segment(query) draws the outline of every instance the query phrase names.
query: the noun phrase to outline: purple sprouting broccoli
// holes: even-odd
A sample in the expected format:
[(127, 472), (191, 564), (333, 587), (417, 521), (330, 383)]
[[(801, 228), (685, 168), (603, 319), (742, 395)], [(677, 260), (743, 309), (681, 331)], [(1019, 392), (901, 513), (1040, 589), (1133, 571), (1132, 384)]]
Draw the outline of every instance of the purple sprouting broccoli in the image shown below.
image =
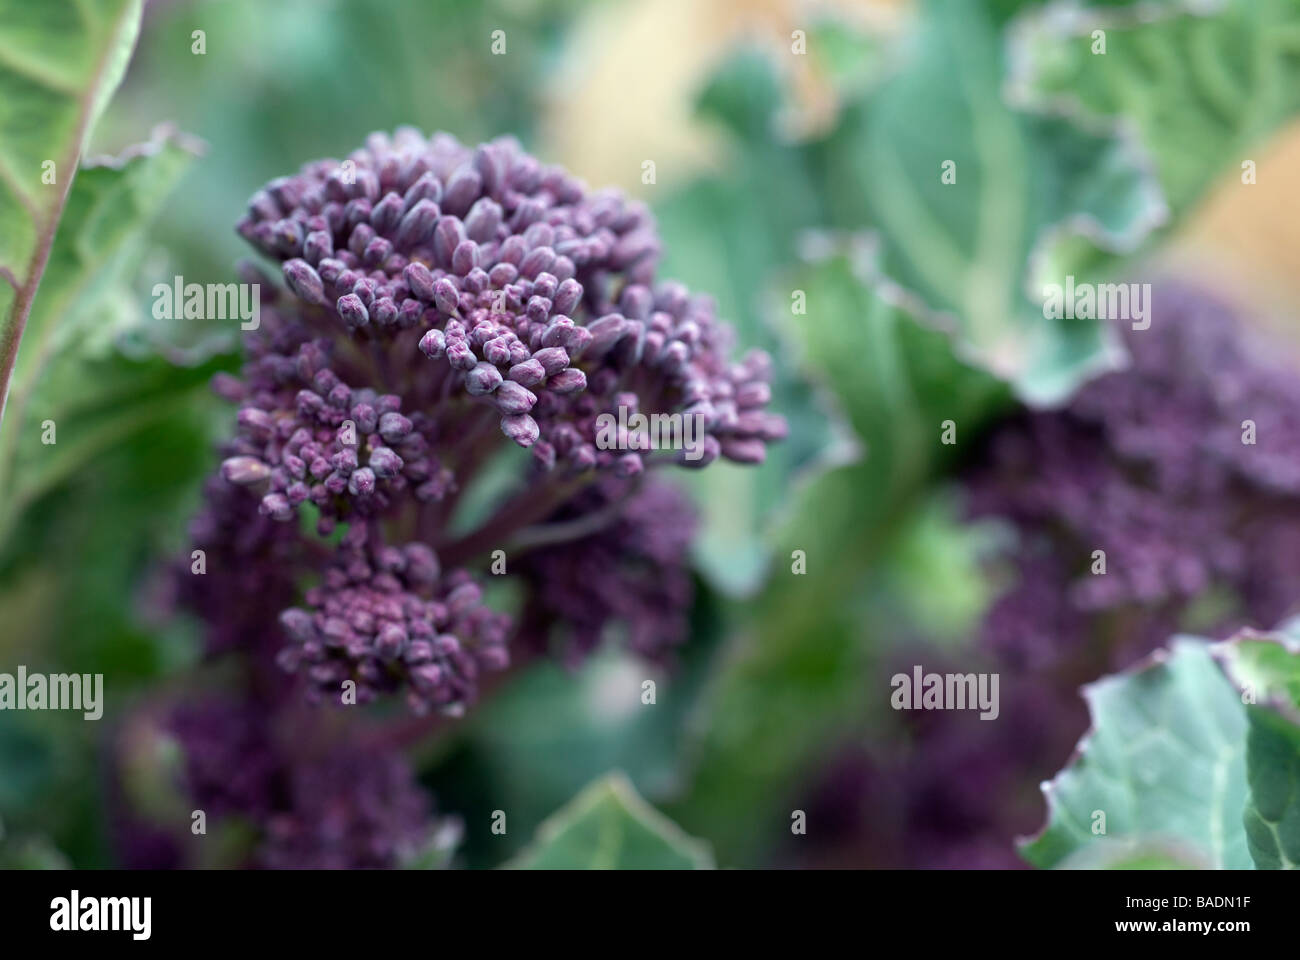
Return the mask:
[[(1181, 630), (1224, 637), (1244, 625), (1268, 628), (1295, 612), (1295, 585), (1300, 573), (1300, 381), (1279, 346), (1244, 328), (1230, 305), (1192, 288), (1164, 283), (1155, 287), (1150, 329), (1124, 331), (1131, 363), (1084, 386), (1064, 409), (1020, 413), (993, 429), (960, 479), (974, 518), (1001, 520), (1014, 535), (997, 563), (1008, 586), (983, 617), (976, 654), (982, 665), (949, 663), (956, 671), (987, 670), (1000, 674), (1002, 706), (998, 723), (982, 723), (956, 712), (908, 713), (900, 719), (908, 732), (866, 750), (847, 749), (806, 802), (838, 827), (788, 856), (804, 866), (845, 861), (903, 867), (1010, 867), (1020, 865), (1013, 839), (1038, 829), (1044, 816), (1037, 786), (1064, 764), (1089, 722), (1078, 687), (1137, 661)], [(944, 657), (933, 650), (925, 655), (928, 670)]]
[[(347, 684), (360, 702), (402, 690), (413, 709), (458, 712), (475, 699), (480, 674), (506, 667), (511, 630), (507, 617), (488, 608), (481, 584), (467, 571), (496, 558), (525, 590), (523, 609), (530, 650), (541, 630), (567, 630), (569, 654), (592, 648), (607, 623), (622, 622), (636, 651), (655, 656), (681, 640), (692, 589), (684, 561), (693, 521), (689, 508), (646, 473), (666, 463), (701, 468), (719, 457), (742, 463), (762, 463), (767, 444), (784, 436), (785, 421), (767, 410), (771, 361), (761, 352), (729, 361), (730, 329), (716, 321), (712, 301), (655, 278), (660, 242), (649, 212), (614, 192), (590, 193), (565, 171), (541, 165), (508, 137), (470, 149), (451, 137), (406, 130), (374, 135), (345, 161), (319, 161), (256, 192), (238, 231), (263, 253), (279, 261), (290, 296), (265, 307), (241, 378), (223, 378), (218, 391), (239, 405), (236, 436), (227, 443), (194, 536), (218, 576), (185, 585), (184, 595), (208, 622), (214, 648), (280, 646), (279, 664), (304, 676), (314, 697), (337, 700)], [(512, 443), (530, 450), (515, 463), (517, 487), (470, 530), (457, 527), (463, 496)], [(620, 425), (634, 416), (689, 419), (695, 442), (652, 448)]]
[[(281, 267), (284, 291), (263, 276), (258, 327), (248, 333), (241, 376), (220, 375), (213, 388), (237, 407), (236, 426), (191, 527), (191, 549), (173, 576), (175, 598), (202, 620), (208, 656), (242, 691), (162, 712), (147, 708), (123, 736), (118, 758), (121, 844), (131, 864), (191, 865), (196, 848), (185, 832), (159, 828), (128, 803), (142, 744), (172, 743), (184, 760), (172, 779), (181, 803), (252, 836), (242, 862), (251, 866), (390, 867), (447, 847), (455, 822), (433, 819), (400, 749), (443, 715), (459, 716), (510, 661), (554, 651), (573, 664), (617, 626), (637, 655), (664, 661), (685, 638), (693, 590), (688, 554), (696, 519), (687, 499), (658, 473), (662, 466), (706, 467), (719, 458), (756, 465), (787, 427), (769, 410), (771, 362), (762, 352), (729, 360), (730, 329), (716, 320), (712, 301), (655, 276), (660, 243), (648, 211), (613, 192), (591, 193), (564, 171), (542, 165), (507, 138), (469, 149), (449, 135), (374, 134), (347, 159), (315, 162), (255, 193), (238, 232)], [(319, 711), (312, 703), (364, 704), (385, 696), (401, 696), (417, 717), (394, 720), (365, 711)], [(505, 580), (514, 586), (517, 620), (500, 605), (489, 585)]]
[(112, 790), (115, 833), (122, 862), (136, 869), (217, 866), (287, 869), (381, 868), (400, 866), (431, 854), (447, 854), (462, 830), (458, 819), (434, 817), (430, 797), (420, 788), (400, 752), (366, 740), (358, 729), (320, 731), (314, 720), (297, 705), (271, 707), (253, 698), (206, 694), (194, 699), (151, 704), (139, 710), (116, 739)]

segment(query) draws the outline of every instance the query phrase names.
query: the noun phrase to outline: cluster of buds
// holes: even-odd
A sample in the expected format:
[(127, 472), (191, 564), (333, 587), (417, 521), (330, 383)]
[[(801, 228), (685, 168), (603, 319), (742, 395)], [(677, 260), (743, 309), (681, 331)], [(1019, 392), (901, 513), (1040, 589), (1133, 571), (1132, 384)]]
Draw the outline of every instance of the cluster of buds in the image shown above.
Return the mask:
[(509, 660), (506, 645), (509, 618), (482, 605), (482, 591), (463, 570), (443, 576), (433, 550), (423, 543), (410, 543), (401, 548), (368, 542), (368, 526), (363, 520), (350, 525), (321, 584), (306, 591), (307, 610), (293, 606), (281, 613), (281, 622), (294, 645), (283, 649), (280, 663), (291, 672), (305, 666), (315, 697), (337, 697), (348, 680), (355, 684), (356, 703), (370, 702), (378, 693), (405, 687), (410, 708), (420, 714), (435, 706), (445, 712), (458, 712), (475, 696), (478, 671), (504, 668)]
[[(430, 423), (419, 411), (408, 417), (401, 412), (402, 398), (392, 393), (379, 394), (373, 388), (351, 389), (327, 363), (332, 345), (327, 340), (309, 340), (258, 356), (246, 367), (245, 380), (226, 389), (242, 403), (237, 420), (240, 435), (228, 445), (221, 475), (230, 483), (261, 490), (261, 512), (276, 520), (290, 520), (299, 504), (311, 502), (324, 518), (378, 513), (408, 486), (418, 500), (440, 500), (450, 489), (450, 475), (429, 452)], [(306, 335), (301, 326), (275, 330), (278, 340), (294, 339)]]
[(545, 470), (560, 462), (575, 472), (607, 467), (629, 476), (643, 469), (640, 453), (602, 450), (595, 444), (599, 414), (615, 412), (630, 387), (646, 410), (699, 416), (709, 432), (704, 457), (681, 461), (700, 467), (720, 455), (742, 462), (762, 462), (766, 442), (784, 436), (784, 421), (761, 412), (770, 398), (768, 363), (758, 354), (734, 366), (725, 361), (727, 331), (717, 323), (710, 299), (690, 296), (680, 285), (653, 281), (659, 242), (648, 212), (611, 192), (588, 195), (577, 181), (557, 168), (545, 168), (507, 137), (471, 150), (442, 133), (429, 141), (408, 128), (392, 138), (378, 134), (347, 160), (310, 163), (295, 177), (279, 179), (254, 196), (239, 232), (282, 265), (286, 285), (305, 303), (322, 309), (360, 339), (405, 340), (404, 331), (417, 331), (419, 350), (441, 366), (431, 377), (492, 407), (506, 436), (532, 452)]
[[(302, 676), (314, 699), (360, 703), (402, 691), (413, 710), (457, 713), (475, 698), (481, 672), (507, 666), (511, 618), (491, 609), (465, 569), (516, 542), (533, 545), (510, 558), (523, 590), (523, 632), (568, 630), (571, 650), (590, 650), (611, 623), (623, 624), (637, 651), (654, 656), (681, 640), (691, 593), (686, 557), (694, 520), (677, 495), (635, 493), (647, 470), (664, 462), (703, 467), (719, 457), (755, 465), (785, 432), (785, 420), (769, 413), (771, 363), (760, 352), (729, 361), (730, 329), (717, 321), (712, 301), (656, 276), (660, 240), (648, 210), (614, 192), (591, 193), (561, 169), (543, 166), (507, 137), (470, 149), (449, 135), (375, 134), (345, 160), (316, 161), (256, 192), (237, 230), (280, 266), (289, 296), (264, 313), (241, 378), (222, 378), (218, 392), (239, 405), (237, 436), (226, 444), (202, 523), (214, 571), (245, 561), (250, 572), (208, 580), (221, 588), (244, 587), (260, 566), (270, 581), (298, 580), (291, 598), (261, 626), (240, 622), (251, 646), (274, 634), (281, 667)], [(463, 497), (510, 440), (522, 448), (519, 492), (467, 533), (457, 527)], [(694, 449), (650, 451), (603, 425), (629, 413), (693, 418), (701, 436)], [(224, 603), (193, 603), (222, 637), (221, 621), (271, 599), (223, 597)], [(256, 503), (257, 539), (233, 555), (251, 504)], [(305, 514), (317, 522), (314, 538), (296, 521)], [(535, 524), (553, 532), (538, 541)]]

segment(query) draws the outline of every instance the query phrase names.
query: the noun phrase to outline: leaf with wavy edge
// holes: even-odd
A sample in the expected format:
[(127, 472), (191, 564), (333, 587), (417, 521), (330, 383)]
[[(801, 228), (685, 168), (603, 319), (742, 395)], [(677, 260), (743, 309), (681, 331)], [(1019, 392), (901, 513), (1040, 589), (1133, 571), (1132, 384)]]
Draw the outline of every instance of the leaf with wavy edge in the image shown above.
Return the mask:
[[(106, 319), (116, 305), (139, 325), (149, 314), (121, 287), (133, 271), (142, 233), (195, 155), (198, 145), (166, 129), (160, 129), (151, 141), (124, 152), (120, 157), (89, 160), (80, 171), (63, 212), (63, 225), (50, 250), (40, 295), (31, 312), (24, 348), (14, 373), (7, 429), (0, 433), (0, 489), (7, 493), (0, 505), (0, 543), (16, 515), (60, 479), (68, 476), (98, 450), (167, 411), (159, 396), (190, 378), (179, 368), (172, 374), (163, 369), (145, 383), (97, 381), (85, 362), (92, 354), (110, 355), (118, 331)], [(57, 445), (44, 445), (35, 424), (53, 418), (59, 432)]]
[[(86, 141), (94, 125), (124, 75), (139, 29), (143, 0), (0, 0), (0, 416), (2, 420), (19, 347)], [(46, 161), (54, 162), (55, 183), (46, 185), (41, 179)]]
[[(1249, 153), (1300, 111), (1300, 6), (1291, 0), (1222, 0), (1211, 2), (1171, 1), (1137, 8), (1100, 10), (1054, 7), (1018, 20), (1009, 39), (1010, 61), (1007, 96), (1017, 105), (1062, 116), (1081, 124), (1131, 130), (1153, 157), (1166, 196), (1176, 216), (1187, 211), (1218, 176), (1239, 170)], [(1106, 53), (1092, 54), (1092, 31), (1105, 30)]]
[[(1252, 865), (1240, 816), (1246, 799), (1246, 721), (1238, 696), (1217, 667), (1205, 642), (1184, 637), (1127, 671), (1104, 678), (1083, 688), (1093, 722), (1067, 767), (1042, 788), (1048, 805), (1048, 821), (1040, 833), (1019, 843), (1023, 857), (1036, 866), (1053, 867), (1094, 843), (1138, 839), (1173, 842), (1196, 853), (1214, 868), (1247, 869)], [(1106, 835), (1092, 833), (1095, 811), (1105, 812)]]
[(542, 824), (532, 846), (506, 866), (521, 869), (707, 869), (713, 866), (712, 856), (706, 844), (689, 836), (642, 799), (625, 775), (615, 771), (586, 787), (572, 801)]
[(1214, 654), (1242, 695), (1250, 725), (1247, 739), (1246, 770), (1250, 793), (1243, 818), (1251, 855), (1259, 869), (1300, 869), (1300, 639), (1285, 632), (1265, 634), (1247, 630), (1227, 642), (1214, 646)]
[[(836, 201), (829, 212), (835, 225), (853, 229), (868, 224), (881, 235), (882, 296), (930, 318), (930, 326), (953, 328), (965, 356), (1013, 383), (1023, 399), (1042, 405), (1062, 400), (1083, 378), (1117, 364), (1121, 356), (1110, 331), (1097, 320), (1052, 320), (1044, 317), (1042, 288), (1030, 289), (1031, 265), (1047, 249), (1074, 237), (1114, 253), (1133, 253), (1168, 215), (1148, 159), (1130, 138), (1083, 129), (1061, 118), (1018, 112), (1004, 102), (1001, 35), (979, 4), (931, 2), (905, 48), (911, 52), (901, 69), (845, 112), (842, 127), (821, 144), (828, 186)], [(943, 182), (947, 163), (956, 180)]]

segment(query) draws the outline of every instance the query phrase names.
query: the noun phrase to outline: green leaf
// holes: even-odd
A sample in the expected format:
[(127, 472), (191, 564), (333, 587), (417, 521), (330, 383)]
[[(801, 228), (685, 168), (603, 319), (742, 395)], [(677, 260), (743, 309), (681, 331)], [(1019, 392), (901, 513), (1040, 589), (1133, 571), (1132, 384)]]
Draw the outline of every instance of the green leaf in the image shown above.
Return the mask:
[(728, 61), (700, 95), (700, 115), (721, 125), (730, 137), (724, 175), (703, 176), (656, 205), (655, 212), (664, 241), (663, 274), (717, 299), (720, 317), (735, 326), (740, 347), (766, 349), (774, 359), (771, 409), (788, 418), (789, 438), (768, 448), (767, 461), (759, 468), (720, 463), (685, 479), (702, 508), (702, 529), (694, 545), (697, 564), (713, 585), (734, 596), (751, 596), (761, 584), (771, 561), (765, 535), (789, 501), (790, 487), (811, 473), (846, 459), (846, 445), (832, 408), (807, 380), (799, 376), (787, 358), (787, 328), (793, 321), (791, 290), (774, 288), (773, 279), (797, 260), (799, 234), (822, 220), (824, 202), (813, 158), (804, 148), (780, 140), (774, 120), (782, 98), (777, 76), (768, 57), (747, 50)]
[[(1241, 163), (1300, 110), (1300, 6), (1290, 0), (1232, 0), (1213, 6), (1183, 0), (1164, 4), (1139, 16), (1128, 10), (1072, 16), (1046, 15), (1026, 17), (1013, 33), (1011, 62), (1017, 66), (1008, 83), (1012, 99), (1032, 108), (1046, 110), (1095, 126), (1099, 122), (1134, 129), (1154, 161), (1167, 201), (1176, 216), (1185, 213), (1220, 175), (1241, 172)], [(1094, 53), (1093, 30), (1105, 31), (1105, 54)]]
[[(680, 791), (689, 724), (721, 645), (723, 622), (716, 595), (701, 583), (692, 612), (689, 641), (683, 645), (672, 670), (649, 664), (622, 649), (617, 629), (603, 647), (574, 670), (548, 660), (532, 666), (477, 707), (460, 728), (454, 748), (437, 764), (438, 776), (431, 781), (445, 810), (508, 809), (511, 829), (506, 836), (491, 835), (485, 822), (470, 824), (461, 853), (470, 867), (494, 865), (515, 853), (546, 817), (591, 781), (611, 769), (622, 770), (652, 802)], [(655, 682), (655, 703), (643, 703), (643, 684), (649, 679)]]
[(1229, 678), (1242, 693), (1249, 720), (1246, 763), (1250, 794), (1243, 819), (1252, 858), (1259, 869), (1300, 869), (1300, 640), (1284, 633), (1266, 635), (1246, 631), (1214, 649)]
[[(880, 235), (882, 273), (888, 278), (890, 299), (931, 315), (931, 325), (956, 329), (964, 354), (1015, 385), (1021, 397), (1036, 404), (1058, 402), (1086, 377), (1115, 364), (1120, 354), (1103, 324), (1093, 320), (1046, 320), (1041, 291), (1029, 287), (1031, 266), (1045, 251), (1071, 237), (1086, 235), (1088, 244), (1116, 252), (1133, 252), (1166, 214), (1159, 189), (1135, 146), (1116, 136), (1086, 132), (1063, 119), (1013, 112), (1001, 98), (1004, 69), (1001, 36), (978, 3), (930, 3), (906, 43), (910, 55), (900, 70), (847, 110), (840, 128), (821, 144), (832, 225), (849, 229), (874, 228)], [(945, 168), (957, 179), (945, 184)]]
[(713, 864), (707, 844), (690, 837), (641, 798), (624, 775), (615, 772), (588, 786), (566, 806), (541, 825), (532, 846), (508, 866), (523, 869), (709, 869)]
[(143, 0), (46, 0), (40, 3), (0, 0), (0, 418), (6, 405), (13, 367), (82, 150), (94, 125), (124, 75), (139, 28)]
[(1198, 870), (1209, 869), (1210, 865), (1200, 854), (1177, 843), (1164, 840), (1139, 837), (1120, 840), (1097, 838), (1056, 865), (1056, 869), (1103, 870), (1162, 870), (1177, 869)]
[[(1105, 678), (1083, 688), (1093, 723), (1070, 764), (1043, 788), (1049, 809), (1047, 824), (1037, 836), (1021, 842), (1021, 854), (1035, 866), (1051, 867), (1099, 842), (1149, 840), (1177, 843), (1215, 868), (1246, 869), (1251, 866), (1241, 814), (1246, 798), (1246, 721), (1238, 698), (1202, 641), (1178, 637), (1171, 646), (1131, 670)], [(1105, 834), (1094, 834), (1094, 824), (1099, 830), (1103, 813)]]
[[(791, 274), (789, 284), (807, 293), (808, 312), (789, 327), (803, 366), (833, 386), (863, 448), (860, 460), (824, 473), (797, 489), (795, 505), (775, 536), (777, 563), (763, 593), (751, 603), (706, 702), (692, 756), (696, 771), (691, 793), (668, 809), (689, 830), (711, 838), (724, 864), (751, 864), (762, 859), (761, 847), (788, 830), (789, 804), (801, 781), (835, 747), (839, 730), (861, 730), (881, 704), (864, 699), (877, 659), (908, 626), (881, 615), (874, 600), (901, 576), (895, 547), (913, 540), (926, 512), (936, 509), (928, 486), (1010, 401), (1005, 387), (989, 374), (961, 363), (947, 334), (924, 326), (877, 295), (869, 249), (854, 255), (836, 252)], [(955, 421), (957, 444), (942, 444), (943, 420)], [(795, 572), (796, 551), (802, 551), (807, 573)]]
[[(97, 454), (167, 412), (161, 398), (179, 382), (192, 387), (197, 372), (158, 362), (143, 376), (144, 363), (126, 364), (109, 378), (100, 374), (113, 369), (118, 340), (148, 320), (149, 309), (132, 295), (126, 284), (134, 277), (145, 229), (194, 155), (190, 147), (170, 133), (160, 132), (158, 138), (115, 159), (83, 167), (71, 192), (13, 377), (8, 416), (0, 440), (0, 488), (7, 492), (0, 510), (0, 543), (18, 514)], [(55, 444), (43, 443), (45, 421), (55, 423)], [(111, 323), (110, 317), (125, 318), (125, 323)]]

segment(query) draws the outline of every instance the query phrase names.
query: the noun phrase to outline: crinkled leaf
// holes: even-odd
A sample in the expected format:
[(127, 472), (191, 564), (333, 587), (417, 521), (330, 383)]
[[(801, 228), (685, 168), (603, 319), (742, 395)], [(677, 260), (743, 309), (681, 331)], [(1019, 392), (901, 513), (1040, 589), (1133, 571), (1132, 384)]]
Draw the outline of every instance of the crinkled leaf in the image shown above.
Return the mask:
[(143, 0), (43, 0), (37, 4), (23, 0), (0, 0), (0, 416), (4, 409), (9, 378), (82, 150), (94, 125), (123, 76), (138, 32)]
[[(115, 160), (82, 168), (73, 187), (30, 321), (13, 381), (5, 428), (0, 437), (0, 488), (7, 492), (0, 510), (0, 542), (18, 514), (101, 451), (165, 413), (167, 393), (194, 386), (198, 371), (160, 361), (116, 362), (117, 342), (128, 330), (123, 322), (111, 323), (114, 316), (140, 327), (149, 317), (148, 307), (128, 289), (146, 228), (194, 154), (169, 134), (162, 137)], [(53, 422), (55, 443), (43, 443), (47, 420)]]
[[(1118, 353), (1104, 325), (1094, 320), (1045, 319), (1041, 290), (1029, 288), (1031, 262), (1041, 249), (1082, 233), (1090, 244), (1119, 252), (1133, 251), (1166, 214), (1160, 191), (1136, 146), (1119, 137), (1085, 131), (1060, 118), (1015, 112), (1001, 97), (1004, 68), (1001, 37), (980, 4), (931, 2), (907, 41), (910, 54), (901, 69), (847, 111), (840, 127), (822, 144), (832, 224), (854, 229), (869, 225), (881, 234), (881, 267), (896, 299), (905, 299), (955, 328), (971, 358), (1014, 383), (1022, 398), (1043, 404), (1059, 400), (1084, 378), (1117, 362)], [(950, 163), (956, 182), (944, 183), (945, 164)]]
[(1250, 794), (1243, 819), (1254, 865), (1261, 869), (1300, 869), (1300, 641), (1287, 634), (1263, 635), (1247, 631), (1227, 643), (1217, 645), (1216, 652), (1228, 675), (1242, 693), (1249, 719), (1246, 763)]
[(540, 827), (533, 845), (508, 866), (523, 869), (707, 869), (714, 865), (707, 844), (690, 837), (641, 798), (627, 778), (620, 773), (612, 773), (590, 785)]
[[(1241, 165), (1273, 133), (1300, 111), (1300, 6), (1292, 0), (1228, 0), (1215, 4), (1173, 0), (1142, 11), (1053, 11), (1026, 17), (1012, 34), (1012, 61), (1016, 68), (1008, 82), (1014, 101), (1088, 122), (1098, 120), (1133, 128), (1154, 161), (1166, 198), (1176, 216), (1188, 210), (1215, 179), (1229, 172), (1241, 173)], [(1105, 53), (1094, 53), (1093, 31), (1105, 32)]]
[[(1033, 865), (1049, 868), (1095, 843), (1142, 838), (1180, 844), (1216, 868), (1243, 869), (1252, 866), (1240, 815), (1246, 800), (1246, 719), (1235, 691), (1217, 667), (1205, 644), (1190, 638), (1175, 639), (1169, 652), (1161, 651), (1134, 669), (1102, 679), (1083, 688), (1093, 723), (1068, 766), (1043, 787), (1048, 806), (1048, 821), (1039, 835), (1021, 842), (1021, 854)], [(1104, 813), (1105, 834), (1094, 833), (1094, 824), (1101, 825)]]

